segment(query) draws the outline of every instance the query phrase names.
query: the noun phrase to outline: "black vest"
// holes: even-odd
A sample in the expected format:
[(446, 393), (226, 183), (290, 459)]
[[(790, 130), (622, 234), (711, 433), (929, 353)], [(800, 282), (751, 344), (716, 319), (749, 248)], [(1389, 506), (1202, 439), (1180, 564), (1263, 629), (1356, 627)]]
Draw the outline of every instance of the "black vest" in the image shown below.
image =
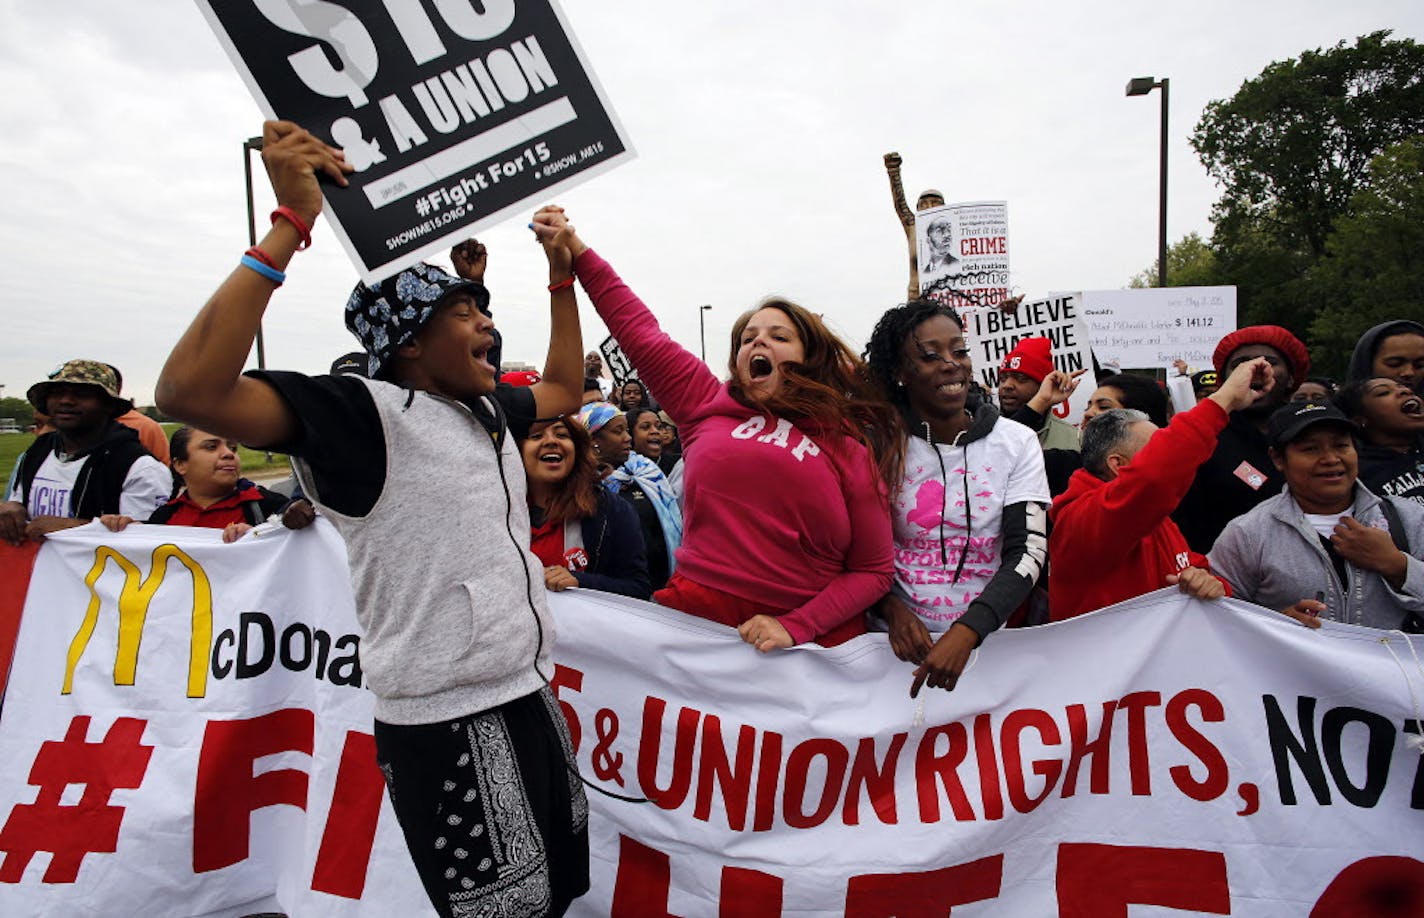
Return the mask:
[[(140, 442), (136, 431), (111, 421), (103, 440), (85, 458), (71, 494), (71, 518), (92, 519), (104, 514), (117, 514), (124, 482), (132, 464), (140, 457), (150, 455)], [(59, 445), (59, 432), (49, 432), (38, 437), (20, 458), (18, 479), (22, 492), (22, 501), (28, 510), (31, 486), (46, 457)]]

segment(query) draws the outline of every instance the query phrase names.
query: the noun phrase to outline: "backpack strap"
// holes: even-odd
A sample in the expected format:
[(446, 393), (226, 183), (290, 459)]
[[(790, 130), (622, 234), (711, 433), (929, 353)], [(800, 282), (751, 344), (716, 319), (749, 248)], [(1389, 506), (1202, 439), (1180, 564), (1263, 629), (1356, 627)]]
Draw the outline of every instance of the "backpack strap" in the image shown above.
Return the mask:
[(33, 482), (47, 455), (53, 451), (57, 436), (56, 432), (51, 431), (38, 437), (23, 453), (19, 461), (19, 471), (17, 481), (21, 489), (21, 501), (29, 512), (29, 498)]
[[(1411, 554), (1407, 535), (1401, 516), (1389, 496), (1380, 496), (1380, 506), (1387, 523), (1391, 538), (1396, 548), (1407, 555)], [(1424, 618), (1414, 612), (1408, 612), (1400, 630), (1410, 634), (1424, 633)]]
[(158, 525), (167, 525), (174, 515), (178, 507), (177, 501), (172, 500), (156, 509), (145, 522), (149, 524)]
[(1388, 526), (1388, 530), (1395, 547), (1405, 554), (1410, 554), (1410, 548), (1407, 533), (1398, 510), (1388, 496), (1380, 496), (1380, 507)]
[(80, 496), (79, 501), (71, 510), (76, 518), (96, 518), (101, 515), (119, 512), (124, 482), (132, 465), (140, 458), (151, 455), (134, 434), (102, 446), (90, 455), (80, 473), (80, 481), (93, 476), (89, 486), (80, 485), (78, 489)]
[(243, 511), (247, 521), (251, 526), (255, 527), (260, 525), (266, 521), (267, 517), (263, 510), (261, 499), (252, 499), (242, 502)]

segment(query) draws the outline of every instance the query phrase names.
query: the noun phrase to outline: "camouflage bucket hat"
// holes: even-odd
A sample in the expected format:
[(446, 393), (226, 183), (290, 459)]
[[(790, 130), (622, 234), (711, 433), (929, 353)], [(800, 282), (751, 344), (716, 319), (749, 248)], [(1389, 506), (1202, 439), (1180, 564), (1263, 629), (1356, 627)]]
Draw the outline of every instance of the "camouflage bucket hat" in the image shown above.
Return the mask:
[(367, 355), (367, 376), (376, 378), (398, 348), (410, 342), (416, 334), (430, 319), (441, 300), (453, 292), (469, 289), (474, 293), (481, 285), (452, 276), (436, 266), (420, 263), (372, 286), (358, 282), (345, 306), (345, 325), (361, 343)]
[(132, 401), (119, 397), (117, 377), (113, 370), (105, 363), (91, 360), (78, 359), (66, 362), (44, 381), (34, 384), (27, 392), (28, 401), (40, 412), (47, 412), (46, 402), (50, 388), (56, 384), (87, 385), (97, 387), (116, 404), (116, 415), (125, 413), (132, 408)]

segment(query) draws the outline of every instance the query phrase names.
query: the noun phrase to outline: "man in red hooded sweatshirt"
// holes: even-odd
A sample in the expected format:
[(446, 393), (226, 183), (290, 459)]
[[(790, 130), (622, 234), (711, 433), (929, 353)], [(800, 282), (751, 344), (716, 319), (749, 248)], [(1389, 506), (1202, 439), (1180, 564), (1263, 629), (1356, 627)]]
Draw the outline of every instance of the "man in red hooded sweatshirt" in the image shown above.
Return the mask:
[(1159, 429), (1140, 412), (1119, 408), (1096, 416), (1082, 431), (1082, 468), (1073, 474), (1067, 491), (1055, 499), (1051, 509), (1049, 597), (1051, 620), (1065, 620), (1175, 583), (1186, 594), (1206, 599), (1229, 595), (1226, 583), (1210, 572), (1206, 558), (1190, 549), (1184, 536), (1169, 516), (1192, 484), (1197, 468), (1211, 456), (1231, 413), (1248, 407), (1265, 398), (1275, 383), (1270, 363), (1263, 358), (1239, 365), (1217, 391), (1189, 411), (1178, 414), (1166, 428)]

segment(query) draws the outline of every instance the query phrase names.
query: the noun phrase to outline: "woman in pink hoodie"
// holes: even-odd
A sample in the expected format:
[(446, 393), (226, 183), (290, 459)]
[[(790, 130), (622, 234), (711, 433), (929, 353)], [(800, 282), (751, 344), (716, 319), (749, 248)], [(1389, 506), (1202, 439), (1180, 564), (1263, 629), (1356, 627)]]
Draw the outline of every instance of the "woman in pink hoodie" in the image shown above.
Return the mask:
[[(886, 493), (898, 474), (900, 434), (896, 417), (866, 380), (862, 363), (814, 314), (786, 300), (772, 299), (740, 317), (733, 328), (729, 380), (720, 382), (703, 361), (667, 337), (652, 314), (600, 256), (581, 241), (560, 208), (543, 208), (531, 226), (547, 247), (567, 247), (574, 258), (574, 273), (643, 380), (677, 424), (685, 449), (684, 536), (673, 578), (653, 598), (661, 604), (738, 628), (743, 639), (764, 651), (810, 641), (832, 645), (864, 632), (863, 611), (885, 594), (893, 578), (893, 545)], [(551, 276), (551, 287), (569, 279)]]

